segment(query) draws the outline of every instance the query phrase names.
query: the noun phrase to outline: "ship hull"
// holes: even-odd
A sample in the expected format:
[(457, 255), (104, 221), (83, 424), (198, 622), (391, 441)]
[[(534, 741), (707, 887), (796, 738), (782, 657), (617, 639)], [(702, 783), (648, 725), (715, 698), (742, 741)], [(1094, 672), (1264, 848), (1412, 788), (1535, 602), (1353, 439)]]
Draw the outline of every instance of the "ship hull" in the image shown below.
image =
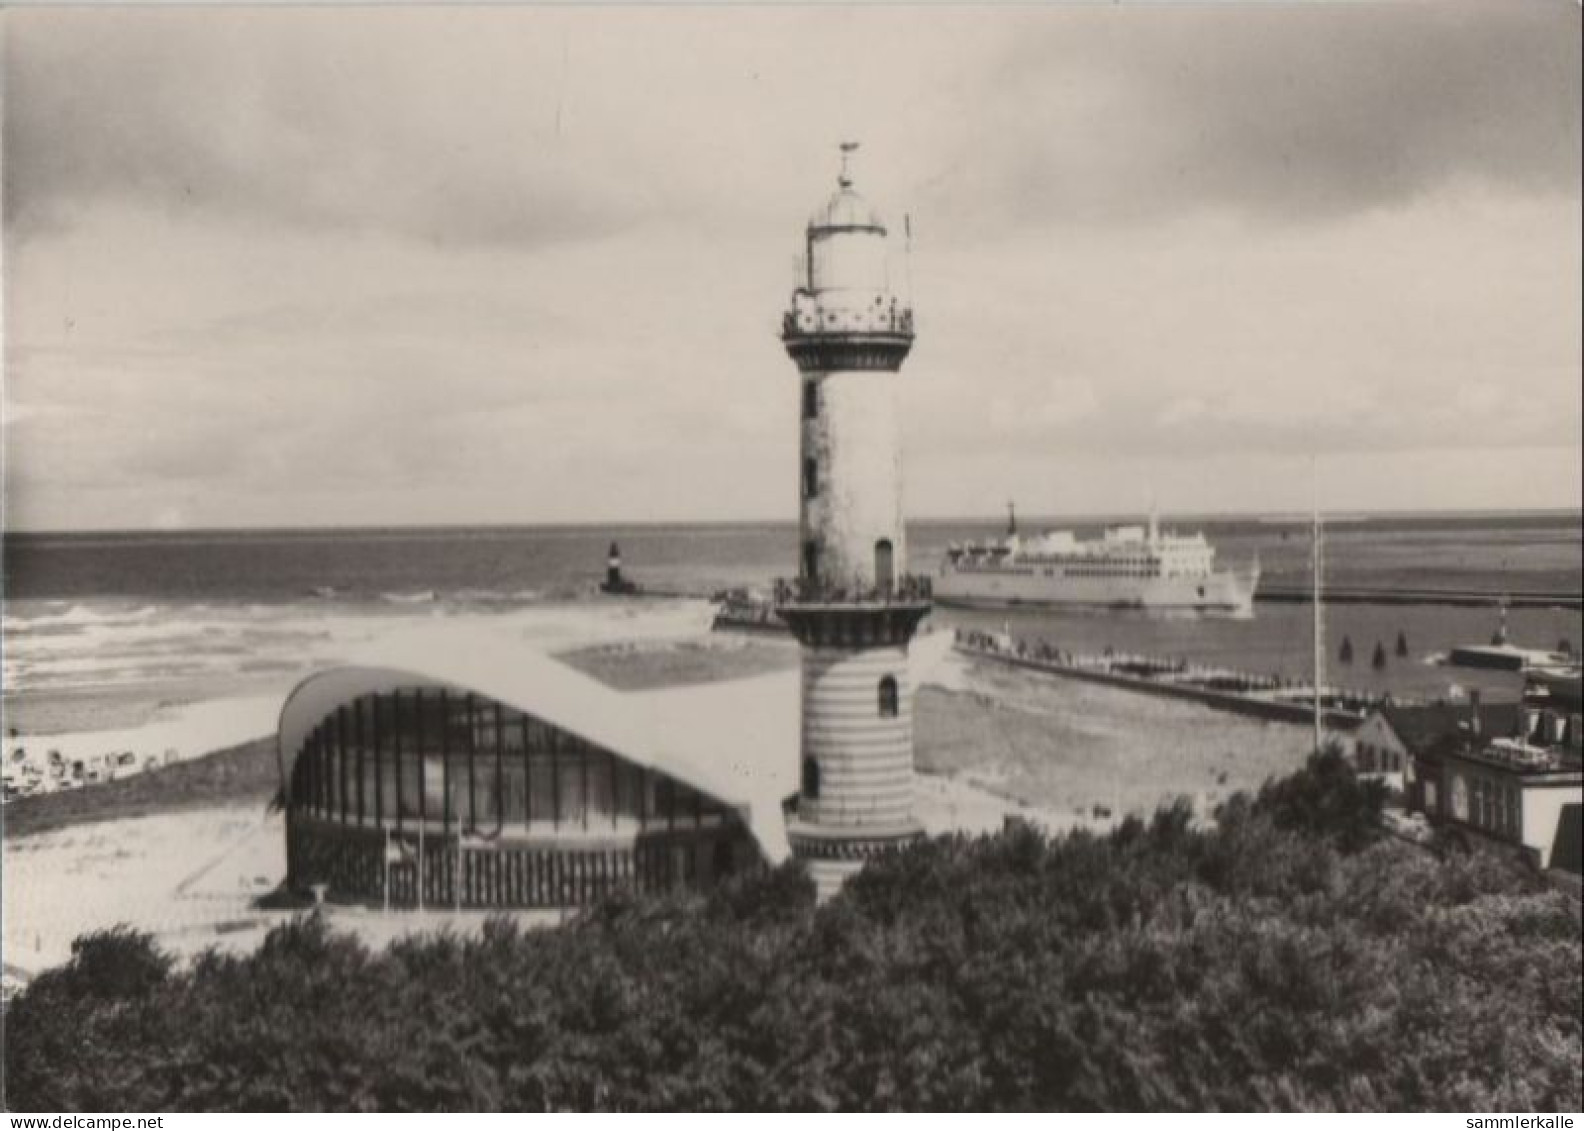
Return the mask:
[(1259, 575), (1218, 572), (1200, 577), (1126, 578), (1045, 576), (1039, 568), (959, 570), (946, 565), (933, 580), (936, 603), (969, 607), (1056, 606), (1243, 612), (1251, 610)]

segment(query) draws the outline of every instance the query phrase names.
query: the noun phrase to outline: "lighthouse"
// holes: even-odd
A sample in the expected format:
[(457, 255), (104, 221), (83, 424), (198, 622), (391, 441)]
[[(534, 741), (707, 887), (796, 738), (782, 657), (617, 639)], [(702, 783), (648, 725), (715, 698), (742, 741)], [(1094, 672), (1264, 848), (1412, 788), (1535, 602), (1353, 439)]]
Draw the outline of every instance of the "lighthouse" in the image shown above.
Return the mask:
[(892, 289), (888, 266), (888, 231), (879, 214), (855, 189), (849, 165), (857, 144), (844, 142), (837, 189), (808, 221), (800, 278), (783, 321), (782, 340), (799, 373), (800, 459), (800, 556), (797, 577), (777, 585), (776, 609), (801, 644), (800, 790), (787, 827), (792, 849), (807, 865), (824, 899), (871, 856), (904, 845), (922, 834), (913, 814), (913, 693), (908, 664), (908, 643), (930, 608), (928, 582), (905, 575), (906, 554), (898, 409), (900, 372), (914, 339), (912, 310)]

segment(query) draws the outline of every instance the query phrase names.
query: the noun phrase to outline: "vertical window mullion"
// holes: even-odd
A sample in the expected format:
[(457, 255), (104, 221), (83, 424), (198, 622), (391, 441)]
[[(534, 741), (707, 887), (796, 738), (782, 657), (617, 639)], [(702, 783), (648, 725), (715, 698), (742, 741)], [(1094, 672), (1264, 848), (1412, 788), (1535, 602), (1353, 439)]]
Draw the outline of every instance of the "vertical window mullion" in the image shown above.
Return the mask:
[(590, 803), (589, 778), (592, 755), (592, 748), (585, 742), (580, 744), (579, 751), (579, 767), (580, 787), (582, 795), (581, 814), (581, 827), (586, 830), (588, 826)]
[(323, 776), (322, 790), (323, 794), (323, 803), (322, 816), (328, 819), (333, 818), (335, 814), (336, 799), (335, 795), (336, 773), (331, 736), (331, 718), (328, 717), (320, 722), (317, 739)]
[(354, 764), (356, 783), (355, 795), (356, 803), (357, 821), (360, 826), (366, 822), (366, 773), (365, 740), (363, 721), (364, 697), (359, 696), (351, 705), (352, 717), (352, 739), (355, 751)]
[[(477, 753), (478, 739), (478, 730), (477, 707), (474, 702), (474, 694), (469, 691), (463, 701), (463, 712), (467, 720), (467, 824), (462, 826), (469, 832), (478, 833), (478, 770), (474, 757)], [(459, 823), (463, 814), (457, 813)]]
[(402, 752), (401, 735), (401, 697), (400, 688), (395, 688), (391, 695), (391, 754), (394, 782), (394, 826), (398, 833), (402, 832), (404, 801)]
[(468, 817), (467, 828), (474, 833), (478, 832), (477, 811), (476, 778), (477, 708), (475, 697), (470, 693), (465, 698), (465, 713), (467, 725), (468, 801)]
[(337, 706), (335, 717), (335, 743), (337, 754), (337, 769), (339, 812), (339, 819), (342, 824), (348, 823), (349, 814), (348, 764), (346, 742), (345, 705)]
[(619, 827), (620, 810), (619, 765), (617, 757), (614, 751), (607, 751), (609, 774), (609, 808), (611, 816), (611, 825), (613, 830)]
[(520, 723), (523, 751), (524, 797), (524, 831), (531, 829), (533, 806), (532, 763), (532, 754), (530, 738), (530, 724), (527, 715), (520, 715)]
[(314, 733), (311, 731), (304, 745), (304, 757), (308, 759), (309, 773), (309, 792), (307, 808), (310, 813), (317, 814), (319, 785), (320, 781), (317, 760), (317, 747)]
[(439, 731), (442, 768), (442, 827), (445, 834), (449, 836), (450, 830), (452, 802), (450, 757), (448, 696), (445, 687), (439, 690), (439, 712), (440, 724)]
[(371, 699), (370, 742), (373, 754), (374, 772), (374, 813), (376, 826), (383, 827), (384, 821), (384, 790), (381, 723), (381, 710), (382, 696), (376, 693)]
[(496, 821), (495, 828), (498, 833), (503, 828), (506, 812), (504, 772), (505, 744), (504, 729), (504, 713), (500, 702), (496, 701), (493, 706), (495, 749), (495, 779), (494, 784)]
[(559, 739), (560, 732), (552, 726), (546, 725), (545, 729), (550, 756), (551, 771), (552, 820), (553, 828), (559, 830), (561, 811), (561, 784), (560, 780)]
[(419, 820), (421, 825), (427, 825), (427, 751), (424, 740), (423, 711), (423, 688), (415, 688), (413, 708), (414, 714), (414, 743), (418, 766), (419, 789), (418, 804)]

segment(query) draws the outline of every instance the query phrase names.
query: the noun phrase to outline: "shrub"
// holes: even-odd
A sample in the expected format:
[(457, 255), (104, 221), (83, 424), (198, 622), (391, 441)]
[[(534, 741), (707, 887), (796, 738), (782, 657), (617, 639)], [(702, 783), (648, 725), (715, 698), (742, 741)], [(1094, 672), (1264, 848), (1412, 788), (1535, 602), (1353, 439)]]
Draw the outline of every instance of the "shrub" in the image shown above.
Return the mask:
[(1374, 833), (1381, 798), (1331, 752), (1320, 752), (1297, 775), (1223, 804), (1212, 827), (1199, 827), (1181, 803), (1101, 837), (1084, 831), (1053, 839), (1024, 826), (987, 838), (942, 837), (874, 862), (828, 904), (815, 908), (808, 879), (793, 865), (738, 879), (710, 893), (614, 898), (555, 930), (529, 931), (495, 918), (473, 939), (442, 933), (372, 952), (313, 915), (278, 927), (252, 955), (208, 954), (178, 971), (147, 937), (120, 930), (83, 938), (68, 966), (41, 977), (15, 999), (4, 1019), (8, 1104), (27, 1109), (1107, 1109), (1576, 1110), (1580, 1103), (1580, 912), (1577, 904), (1483, 853), (1438, 855)]
[(1255, 802), (1255, 811), (1266, 813), (1278, 827), (1297, 830), (1334, 841), (1343, 851), (1356, 851), (1383, 835), (1381, 816), (1389, 791), (1381, 781), (1360, 779), (1338, 747), (1331, 744), (1311, 754), (1301, 771), (1262, 787)]

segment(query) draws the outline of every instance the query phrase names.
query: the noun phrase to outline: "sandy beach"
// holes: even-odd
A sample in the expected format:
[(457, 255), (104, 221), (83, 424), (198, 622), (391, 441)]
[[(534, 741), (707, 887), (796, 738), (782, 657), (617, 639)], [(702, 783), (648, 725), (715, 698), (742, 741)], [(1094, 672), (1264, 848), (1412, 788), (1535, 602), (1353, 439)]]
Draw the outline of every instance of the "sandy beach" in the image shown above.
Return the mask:
[[(58, 751), (65, 760), (89, 758), (116, 751), (133, 751), (140, 765), (145, 758), (153, 758), (164, 764), (181, 761), (272, 733), (283, 696), (253, 694), (175, 704), (161, 703), (148, 708), (142, 719), (134, 725), (90, 726), (53, 733), (28, 732), (7, 739), (6, 748), (9, 757), (18, 747), (34, 755)], [(80, 725), (83, 720), (102, 721), (91, 706), (84, 706), (85, 716), (73, 717)]]
[[(152, 933), (163, 948), (187, 958), (213, 947), (231, 951), (250, 950), (273, 927), (300, 912), (260, 908), (256, 900), (276, 889), (285, 874), (284, 819), (256, 804), (219, 806), (151, 816), (93, 822), (6, 840), (2, 948), (6, 965), (28, 976), (70, 959), (72, 941), (85, 932), (121, 924)], [(920, 776), (915, 810), (929, 834), (998, 831), (1008, 815), (1040, 815), (950, 777)], [(457, 917), (444, 908), (423, 912), (338, 905), (328, 910), (337, 925), (357, 934), (367, 945), (380, 946), (406, 934), (442, 929), (476, 931), (492, 913), (472, 910)], [(510, 912), (525, 925), (554, 924), (565, 916), (557, 911)]]
[(1268, 779), (1299, 767), (1312, 746), (1307, 728), (1284, 723), (1263, 722), (1194, 705), (957, 657), (949, 668), (958, 678), (948, 686), (927, 687), (919, 696), (915, 726), (916, 766), (921, 773), (947, 775), (1015, 802), (1078, 817), (1093, 817), (1097, 805), (1117, 815), (1147, 814), (1163, 803), (1184, 795), (1206, 811), (1237, 790), (1254, 789)]
[(250, 804), (91, 823), (6, 840), (3, 894), (5, 962), (32, 973), (70, 958), (70, 944), (78, 934), (123, 923), (154, 934), (165, 948), (187, 956), (213, 945), (240, 945), (267, 924), (252, 902), (275, 886), (284, 871), (284, 840), (280, 816), (267, 816), (262, 805)]
[[(1013, 669), (948, 652), (933, 634), (924, 634), (917, 648), (934, 652), (921, 674), (915, 721), (916, 767), (921, 772), (999, 798), (1004, 812), (1038, 809), (1061, 827), (1079, 818), (1092, 822), (1096, 803), (1120, 815), (1147, 812), (1181, 795), (1209, 807), (1238, 789), (1251, 789), (1300, 765), (1311, 745), (1306, 727), (1262, 722), (1186, 703)], [(681, 643), (645, 641), (595, 646), (562, 655), (567, 662), (613, 686), (636, 690), (793, 668), (799, 655), (792, 641), (722, 634)]]

